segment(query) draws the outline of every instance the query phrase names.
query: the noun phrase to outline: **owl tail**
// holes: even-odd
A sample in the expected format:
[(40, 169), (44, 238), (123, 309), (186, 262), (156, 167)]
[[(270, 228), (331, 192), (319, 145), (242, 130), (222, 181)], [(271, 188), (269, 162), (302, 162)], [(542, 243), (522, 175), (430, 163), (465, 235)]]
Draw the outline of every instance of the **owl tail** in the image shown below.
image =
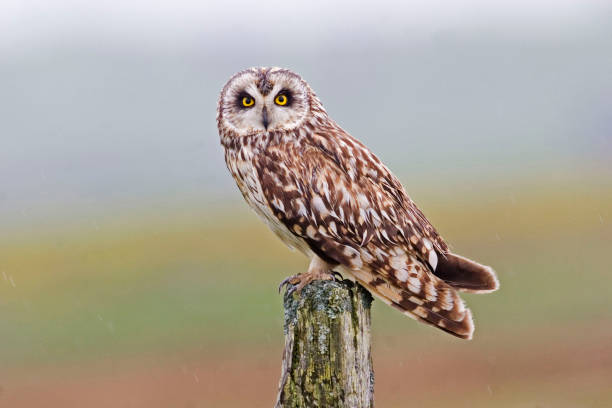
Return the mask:
[(470, 309), (466, 308), (457, 291), (452, 287), (428, 271), (424, 271), (418, 280), (404, 282), (398, 280), (392, 276), (378, 280), (375, 284), (365, 276), (360, 280), (359, 273), (355, 274), (360, 283), (374, 295), (383, 301), (406, 315), (417, 320), (433, 326), (460, 338), (465, 339), (471, 339), (474, 331), (474, 326)]
[(499, 289), (499, 282), (494, 271), (491, 267), (483, 265), (458, 255), (450, 253), (446, 253), (438, 256), (438, 262), (434, 272), (435, 275), (453, 287), (460, 291), (474, 293), (488, 293)]

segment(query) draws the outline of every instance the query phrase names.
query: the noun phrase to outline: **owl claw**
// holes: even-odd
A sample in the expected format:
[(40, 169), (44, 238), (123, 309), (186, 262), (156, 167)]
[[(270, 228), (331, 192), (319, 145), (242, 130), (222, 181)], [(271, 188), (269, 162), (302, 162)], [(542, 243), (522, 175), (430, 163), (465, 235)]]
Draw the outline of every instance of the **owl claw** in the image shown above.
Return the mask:
[[(278, 291), (280, 295), (281, 292), (283, 287), (287, 286), (290, 284), (294, 285), (300, 282), (299, 274), (297, 275), (293, 275), (286, 278), (279, 284)], [(291, 288), (288, 293), (292, 293), (295, 288)]]
[(295, 286), (288, 287), (287, 291), (287, 295), (289, 295), (289, 296), (293, 294), (293, 292), (295, 292), (297, 288), (297, 286), (293, 285)]
[[(342, 275), (335, 271), (328, 273), (315, 273), (309, 272), (295, 275), (285, 278), (280, 284), (278, 288), (279, 293), (281, 292), (283, 287), (286, 286), (288, 287), (287, 293), (290, 294), (294, 292), (300, 293), (303, 288), (312, 282), (316, 280), (323, 280), (342, 281), (343, 279)], [(289, 283), (294, 286), (289, 288)]]
[(331, 274), (332, 279), (331, 280), (338, 282), (342, 282), (344, 279), (342, 275), (338, 272), (336, 271), (332, 271)]

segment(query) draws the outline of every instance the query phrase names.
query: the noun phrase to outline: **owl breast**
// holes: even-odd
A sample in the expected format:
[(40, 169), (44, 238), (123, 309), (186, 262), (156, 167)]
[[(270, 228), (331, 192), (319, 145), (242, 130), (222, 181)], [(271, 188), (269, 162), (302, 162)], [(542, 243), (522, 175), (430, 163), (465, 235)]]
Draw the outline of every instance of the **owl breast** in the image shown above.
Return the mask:
[(226, 164), (242, 194), (245, 200), (254, 211), (279, 238), (288, 246), (292, 249), (297, 249), (311, 258), (313, 254), (306, 242), (292, 233), (273, 213), (263, 192), (255, 164), (255, 160), (258, 149), (254, 148), (248, 144), (243, 146), (229, 147), (225, 147), (225, 156)]

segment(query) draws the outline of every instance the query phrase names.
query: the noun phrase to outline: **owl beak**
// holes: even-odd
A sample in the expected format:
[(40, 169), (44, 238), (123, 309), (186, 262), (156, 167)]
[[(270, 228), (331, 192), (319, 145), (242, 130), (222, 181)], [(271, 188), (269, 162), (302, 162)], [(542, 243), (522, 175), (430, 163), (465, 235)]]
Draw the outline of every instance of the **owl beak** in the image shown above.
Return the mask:
[(267, 130), (269, 123), (267, 108), (268, 107), (264, 106), (262, 112), (262, 120), (264, 128)]

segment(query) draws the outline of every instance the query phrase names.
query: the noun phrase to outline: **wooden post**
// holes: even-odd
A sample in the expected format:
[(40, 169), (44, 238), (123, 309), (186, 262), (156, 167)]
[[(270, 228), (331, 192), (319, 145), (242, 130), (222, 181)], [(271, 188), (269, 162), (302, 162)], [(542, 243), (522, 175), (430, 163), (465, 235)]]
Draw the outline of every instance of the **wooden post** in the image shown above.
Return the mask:
[(284, 322), (285, 344), (276, 408), (312, 408), (316, 407), (353, 408), (369, 408), (374, 406), (373, 398), (374, 376), (372, 366), (370, 334), (370, 309), (372, 298), (367, 291), (357, 284), (346, 280), (341, 282), (333, 281), (315, 281), (304, 288), (300, 294), (287, 292), (284, 297)]

